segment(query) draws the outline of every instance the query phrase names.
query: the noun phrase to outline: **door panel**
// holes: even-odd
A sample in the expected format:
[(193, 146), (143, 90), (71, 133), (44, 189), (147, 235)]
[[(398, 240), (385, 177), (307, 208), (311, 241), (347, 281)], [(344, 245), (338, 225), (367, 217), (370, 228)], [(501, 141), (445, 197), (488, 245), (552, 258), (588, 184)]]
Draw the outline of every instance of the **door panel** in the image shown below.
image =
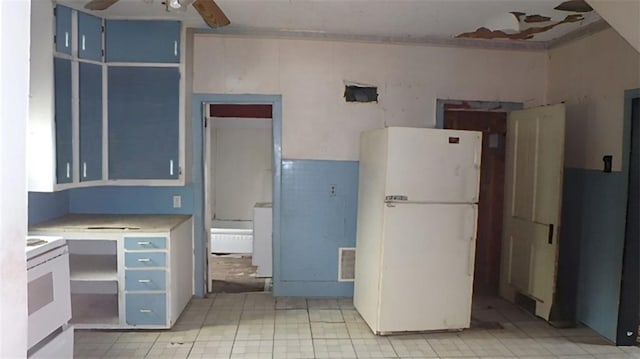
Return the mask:
[(557, 234), (560, 222), (564, 149), (564, 131), (565, 127), (564, 104), (511, 112), (508, 119), (506, 176), (505, 181), (505, 212), (503, 238), (503, 246), (508, 247), (508, 258), (502, 261), (507, 265), (506, 283), (502, 283), (502, 294), (512, 298), (515, 290), (536, 300), (536, 315), (549, 319), (555, 292), (558, 244)]
[(102, 66), (88, 63), (81, 62), (79, 65), (79, 96), (80, 100), (79, 107), (80, 153), (80, 163), (79, 165), (80, 181), (102, 180), (102, 71)]

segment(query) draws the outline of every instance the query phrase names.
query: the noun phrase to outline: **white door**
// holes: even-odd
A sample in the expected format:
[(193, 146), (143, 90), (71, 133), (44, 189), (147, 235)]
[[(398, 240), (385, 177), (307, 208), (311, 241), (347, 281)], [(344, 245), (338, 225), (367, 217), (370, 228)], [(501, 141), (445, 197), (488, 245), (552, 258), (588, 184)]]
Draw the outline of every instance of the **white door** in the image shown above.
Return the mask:
[(471, 204), (432, 204), (388, 203), (384, 208), (384, 236), (381, 261), (380, 305), (378, 327), (373, 331), (386, 332), (439, 330), (468, 328), (470, 323), (475, 251), (477, 207)]
[(548, 320), (553, 303), (556, 281), (556, 267), (558, 251), (558, 235), (560, 226), (563, 173), (565, 125), (565, 108), (563, 104), (510, 112), (507, 123), (507, 139), (505, 181), (505, 199), (503, 233), (503, 254), (501, 291), (504, 296), (512, 299), (517, 291), (536, 300), (536, 315)]
[(390, 127), (388, 131), (388, 153), (387, 164), (386, 195), (400, 195), (407, 196), (408, 201), (415, 202), (474, 203), (478, 201), (479, 179), (480, 170), (482, 133), (473, 131), (467, 131)]

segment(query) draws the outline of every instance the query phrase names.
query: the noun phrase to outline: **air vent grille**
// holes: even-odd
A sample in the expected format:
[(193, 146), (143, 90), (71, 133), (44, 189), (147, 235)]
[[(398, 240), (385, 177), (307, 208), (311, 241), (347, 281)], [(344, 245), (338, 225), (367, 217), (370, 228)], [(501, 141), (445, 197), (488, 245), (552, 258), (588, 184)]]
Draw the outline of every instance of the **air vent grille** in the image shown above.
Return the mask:
[(339, 249), (339, 263), (338, 274), (339, 276), (338, 281), (347, 282), (353, 282), (355, 277), (355, 261), (356, 253), (355, 248), (348, 248), (344, 247)]

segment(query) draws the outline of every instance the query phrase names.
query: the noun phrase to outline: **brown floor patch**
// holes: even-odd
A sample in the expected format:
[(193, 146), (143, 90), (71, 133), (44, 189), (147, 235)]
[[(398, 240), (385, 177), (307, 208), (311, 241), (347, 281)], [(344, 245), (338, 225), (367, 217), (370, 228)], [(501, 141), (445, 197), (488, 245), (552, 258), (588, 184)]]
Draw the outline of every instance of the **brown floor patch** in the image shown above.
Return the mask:
[(213, 255), (213, 293), (232, 293), (255, 292), (260, 292), (264, 291), (265, 285), (265, 278), (256, 278), (256, 267), (251, 264), (251, 256)]

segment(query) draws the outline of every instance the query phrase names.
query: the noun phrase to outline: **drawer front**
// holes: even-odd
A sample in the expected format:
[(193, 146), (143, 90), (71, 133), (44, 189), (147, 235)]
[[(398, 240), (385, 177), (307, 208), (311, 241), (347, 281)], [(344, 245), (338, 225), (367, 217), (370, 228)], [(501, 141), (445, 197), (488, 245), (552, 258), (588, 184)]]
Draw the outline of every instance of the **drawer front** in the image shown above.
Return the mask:
[(166, 253), (160, 252), (129, 252), (125, 254), (125, 266), (128, 268), (134, 268), (157, 267), (165, 267), (166, 263)]
[(165, 325), (167, 321), (166, 310), (166, 294), (126, 294), (125, 300), (126, 302), (126, 322), (130, 325)]
[(125, 290), (130, 291), (160, 290), (166, 290), (166, 271), (162, 270), (127, 270), (125, 273)]
[(124, 237), (124, 245), (125, 249), (130, 250), (137, 250), (160, 249), (166, 249), (167, 239), (164, 237)]

